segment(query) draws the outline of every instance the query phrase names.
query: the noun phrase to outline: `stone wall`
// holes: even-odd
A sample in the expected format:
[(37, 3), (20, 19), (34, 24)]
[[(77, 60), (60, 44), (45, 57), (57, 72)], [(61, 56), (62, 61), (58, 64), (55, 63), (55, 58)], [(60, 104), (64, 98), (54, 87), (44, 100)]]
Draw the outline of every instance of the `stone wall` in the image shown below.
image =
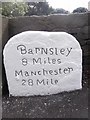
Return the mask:
[[(78, 14), (62, 15), (58, 15), (42, 16), (34, 16), (28, 17), (30, 16), (25, 17), (21, 17), (11, 18), (8, 19), (3, 17), (2, 24), (2, 34), (3, 48), (4, 46), (10, 37), (11, 37), (21, 32), (26, 31), (50, 31), (48, 32), (54, 31), (52, 32), (57, 31), (61, 31), (69, 33), (76, 37), (76, 38), (79, 42), (82, 48), (83, 52), (83, 65), (89, 65), (90, 63), (90, 53), (89, 51), (90, 47), (89, 49), (90, 41), (90, 35), (88, 35), (88, 28), (90, 27), (88, 23), (88, 20), (90, 13), (87, 13), (83, 14)], [(3, 70), (4, 75), (3, 78), (3, 79), (7, 79), (5, 77), (5, 71)], [(6, 86), (7, 83), (3, 83), (6, 84), (3, 86)]]
[(9, 19), (5, 17), (2, 17), (2, 45), (4, 46), (8, 40), (9, 38), (8, 28), (10, 27), (8, 27), (9, 21)]
[[(5, 17), (2, 17), (2, 20), (0, 24), (2, 25), (2, 30), (1, 28), (2, 32), (1, 30), (2, 34), (2, 37), (1, 35), (2, 40), (2, 44), (1, 42), (2, 45), (2, 50), (4, 47), (4, 46), (8, 40), (9, 39), (9, 35), (8, 30), (9, 26), (8, 28), (9, 19)], [(2, 76), (2, 80), (3, 90), (2, 91), (6, 94), (8, 90), (7, 81), (6, 79), (4, 66), (2, 61), (0, 61), (0, 68), (2, 68), (2, 70), (0, 76)], [(2, 60), (2, 55), (1, 55), (3, 51), (1, 51), (0, 57)], [(1, 80), (0, 79), (0, 81), (1, 81)], [(1, 85), (0, 84), (0, 86), (1, 86)]]

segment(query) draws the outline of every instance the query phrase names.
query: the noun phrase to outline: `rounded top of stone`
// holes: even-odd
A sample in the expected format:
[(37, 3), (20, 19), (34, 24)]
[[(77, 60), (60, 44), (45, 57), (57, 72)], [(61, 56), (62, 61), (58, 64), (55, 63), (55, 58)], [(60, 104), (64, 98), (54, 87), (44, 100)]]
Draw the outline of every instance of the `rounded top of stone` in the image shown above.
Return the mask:
[[(54, 32), (40, 31), (24, 31), (26, 32), (22, 32), (10, 38), (6, 45), (5, 44), (4, 51), (6, 49), (8, 45), (12, 45), (20, 42), (21, 44), (21, 42), (25, 43), (23, 42), (28, 43), (42, 41), (44, 44), (46, 41), (46, 45), (48, 41), (50, 44), (50, 42), (54, 42), (54, 44), (57, 44), (59, 41), (60, 40), (65, 47), (65, 41), (67, 45), (68, 44), (70, 43), (71, 44), (77, 44), (75, 45), (79, 48), (81, 48), (79, 43), (76, 39), (75, 37), (68, 33), (64, 32)], [(48, 40), (49, 38), (49, 42)]]

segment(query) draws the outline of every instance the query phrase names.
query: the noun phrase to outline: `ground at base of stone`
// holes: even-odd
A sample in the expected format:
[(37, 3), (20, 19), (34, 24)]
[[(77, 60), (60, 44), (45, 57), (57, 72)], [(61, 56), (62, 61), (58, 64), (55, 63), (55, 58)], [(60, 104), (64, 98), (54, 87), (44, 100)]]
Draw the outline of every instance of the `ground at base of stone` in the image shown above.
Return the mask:
[(61, 93), (56, 95), (44, 96), (25, 97), (3, 97), (3, 118), (88, 118), (88, 89), (81, 89), (83, 90), (79, 90), (68, 93)]

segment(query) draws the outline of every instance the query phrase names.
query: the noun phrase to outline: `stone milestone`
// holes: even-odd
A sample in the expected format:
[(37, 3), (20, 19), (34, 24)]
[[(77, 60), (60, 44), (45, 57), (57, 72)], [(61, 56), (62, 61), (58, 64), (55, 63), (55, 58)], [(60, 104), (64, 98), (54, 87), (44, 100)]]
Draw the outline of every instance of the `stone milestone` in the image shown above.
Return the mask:
[(26, 31), (14, 36), (9, 40), (5, 46), (3, 53), (4, 57), (4, 63), (7, 79), (9, 90), (9, 94), (13, 96), (24, 96), (41, 95), (45, 95), (56, 94), (65, 91), (71, 91), (79, 89), (83, 88), (82, 87), (82, 51), (80, 45), (76, 39), (71, 35), (67, 33), (63, 32), (53, 32), (33, 31)]

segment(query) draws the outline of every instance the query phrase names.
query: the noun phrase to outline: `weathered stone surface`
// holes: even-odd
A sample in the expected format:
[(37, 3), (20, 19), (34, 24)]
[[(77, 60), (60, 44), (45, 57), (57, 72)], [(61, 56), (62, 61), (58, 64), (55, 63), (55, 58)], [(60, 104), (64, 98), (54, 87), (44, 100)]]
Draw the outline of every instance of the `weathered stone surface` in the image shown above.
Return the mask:
[(4, 49), (4, 64), (5, 66), (8, 83), (9, 89), (10, 94), (14, 96), (21, 96), (38, 95), (42, 95), (55, 94), (64, 91), (70, 91), (83, 88), (82, 87), (82, 51), (78, 42), (73, 36), (64, 32), (42, 32), (36, 31), (38, 32), (32, 31), (28, 31), (17, 35), (11, 38), (6, 45)]

